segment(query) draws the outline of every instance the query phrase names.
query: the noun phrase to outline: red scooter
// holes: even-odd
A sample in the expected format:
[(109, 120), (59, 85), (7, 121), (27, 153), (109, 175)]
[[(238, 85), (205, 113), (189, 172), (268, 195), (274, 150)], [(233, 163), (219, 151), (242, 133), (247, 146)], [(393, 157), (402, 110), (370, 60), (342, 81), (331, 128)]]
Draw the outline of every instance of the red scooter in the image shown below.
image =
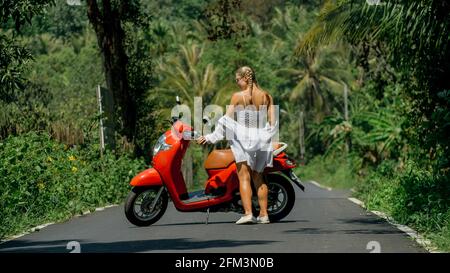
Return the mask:
[[(133, 187), (125, 200), (125, 215), (130, 222), (137, 226), (148, 226), (158, 221), (164, 214), (168, 205), (169, 196), (177, 210), (183, 212), (193, 212), (198, 211), (207, 212), (206, 223), (210, 212), (226, 212), (231, 211), (243, 214), (243, 210), (239, 190), (239, 181), (236, 171), (236, 166), (231, 149), (213, 150), (208, 156), (204, 164), (208, 177), (204, 191), (188, 192), (181, 170), (182, 159), (191, 141), (197, 139), (200, 135), (189, 126), (181, 121), (179, 117), (172, 117), (172, 128), (166, 131), (158, 140), (154, 148), (152, 163), (153, 168), (149, 168), (135, 176), (130, 183)], [(266, 167), (263, 172), (269, 189), (268, 198), (268, 208), (269, 218), (271, 222), (279, 221), (289, 214), (295, 203), (295, 193), (292, 183), (296, 184), (304, 192), (304, 188), (299, 179), (291, 170), (297, 166), (283, 151), (288, 145), (281, 142), (274, 145), (273, 167)], [(252, 203), (255, 216), (259, 214), (259, 206), (254, 188)], [(177, 104), (179, 100), (177, 96)]]

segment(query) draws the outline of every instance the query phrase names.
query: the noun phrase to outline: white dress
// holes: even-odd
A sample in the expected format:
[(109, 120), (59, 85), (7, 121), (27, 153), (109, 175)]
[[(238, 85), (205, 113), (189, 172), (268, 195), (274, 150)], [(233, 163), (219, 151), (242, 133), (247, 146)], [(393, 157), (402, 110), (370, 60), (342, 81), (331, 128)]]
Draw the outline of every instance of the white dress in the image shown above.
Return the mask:
[[(222, 139), (226, 136), (226, 139), (230, 141), (230, 146), (234, 156), (236, 163), (241, 162), (246, 162), (251, 169), (258, 172), (262, 172), (264, 168), (273, 166), (273, 155), (272, 138), (277, 131), (278, 123), (276, 120), (274, 127), (267, 122), (267, 107), (261, 107), (262, 109), (256, 110), (254, 105), (244, 107), (236, 105), (235, 110), (237, 117), (237, 121), (226, 115), (222, 116), (216, 124), (215, 131), (210, 134), (205, 135), (205, 138), (208, 142), (213, 144)], [(244, 102), (245, 105), (245, 97)]]

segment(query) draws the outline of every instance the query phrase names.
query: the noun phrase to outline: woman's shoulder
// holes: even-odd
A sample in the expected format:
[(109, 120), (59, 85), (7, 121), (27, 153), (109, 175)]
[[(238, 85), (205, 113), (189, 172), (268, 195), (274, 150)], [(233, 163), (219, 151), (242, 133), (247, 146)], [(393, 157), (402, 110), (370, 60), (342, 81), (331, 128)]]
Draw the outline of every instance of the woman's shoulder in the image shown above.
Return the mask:
[(236, 92), (232, 93), (231, 100), (231, 102), (233, 105), (242, 104), (243, 99), (243, 95), (242, 91), (234, 91)]
[(269, 92), (265, 90), (261, 89), (260, 88), (261, 95), (262, 93), (263, 101), (267, 102), (266, 103), (274, 101), (273, 100), (273, 99)]
[(243, 91), (235, 91), (232, 93), (232, 97), (242, 97), (243, 95)]
[[(244, 91), (235, 91), (234, 93), (233, 91), (231, 98), (231, 102), (233, 105), (244, 104), (244, 96), (246, 96), (247, 95), (242, 92)], [(273, 99), (269, 92), (265, 90), (261, 89), (259, 89), (258, 92), (260, 92), (262, 98), (264, 98), (261, 100), (266, 102), (266, 104), (269, 104), (269, 102), (273, 102)], [(248, 93), (247, 96), (249, 96)]]

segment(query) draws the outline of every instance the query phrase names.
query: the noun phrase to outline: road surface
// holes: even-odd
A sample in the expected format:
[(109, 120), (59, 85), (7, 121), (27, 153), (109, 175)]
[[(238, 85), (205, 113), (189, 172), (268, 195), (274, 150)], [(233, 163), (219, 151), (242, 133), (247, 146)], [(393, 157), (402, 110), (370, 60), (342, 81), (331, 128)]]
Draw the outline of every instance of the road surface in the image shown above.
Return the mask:
[(305, 182), (306, 191), (302, 192), (296, 187), (296, 203), (289, 216), (278, 223), (240, 226), (233, 223), (240, 217), (235, 213), (210, 213), (209, 225), (205, 225), (206, 213), (183, 213), (176, 211), (171, 201), (165, 215), (159, 221), (150, 227), (135, 227), (126, 220), (122, 205), (72, 219), (63, 223), (51, 225), (37, 232), (0, 244), (0, 252), (71, 252), (67, 248), (69, 242), (78, 241), (81, 252), (201, 252), (205, 253), (224, 252), (238, 253), (261, 252), (269, 253), (304, 252), (357, 252), (368, 253), (375, 249), (384, 252), (427, 252), (407, 235), (385, 221), (348, 200), (350, 192), (341, 190), (327, 190)]

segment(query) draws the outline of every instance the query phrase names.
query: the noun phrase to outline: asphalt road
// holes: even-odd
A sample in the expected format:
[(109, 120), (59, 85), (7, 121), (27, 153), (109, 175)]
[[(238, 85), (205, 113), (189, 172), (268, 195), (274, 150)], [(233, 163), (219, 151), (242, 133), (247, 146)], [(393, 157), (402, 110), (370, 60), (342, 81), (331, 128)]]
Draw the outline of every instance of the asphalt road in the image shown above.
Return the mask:
[(253, 252), (295, 252), (357, 252), (368, 253), (374, 250), (372, 244), (382, 252), (427, 252), (404, 233), (377, 216), (361, 208), (347, 199), (349, 192), (336, 190), (329, 191), (318, 187), (310, 183), (305, 183), (306, 192), (302, 192), (296, 187), (296, 204), (290, 215), (280, 222), (266, 225), (261, 224), (240, 226), (233, 223), (241, 216), (235, 213), (210, 213), (209, 225), (205, 225), (206, 213), (179, 213), (170, 202), (165, 215), (152, 226), (141, 228), (131, 225), (125, 218), (122, 205), (72, 219), (67, 222), (51, 225), (37, 232), (0, 244), (0, 252), (70, 252), (67, 246), (70, 241), (78, 241), (81, 252), (199, 252), (207, 253), (218, 252), (246, 253)]

